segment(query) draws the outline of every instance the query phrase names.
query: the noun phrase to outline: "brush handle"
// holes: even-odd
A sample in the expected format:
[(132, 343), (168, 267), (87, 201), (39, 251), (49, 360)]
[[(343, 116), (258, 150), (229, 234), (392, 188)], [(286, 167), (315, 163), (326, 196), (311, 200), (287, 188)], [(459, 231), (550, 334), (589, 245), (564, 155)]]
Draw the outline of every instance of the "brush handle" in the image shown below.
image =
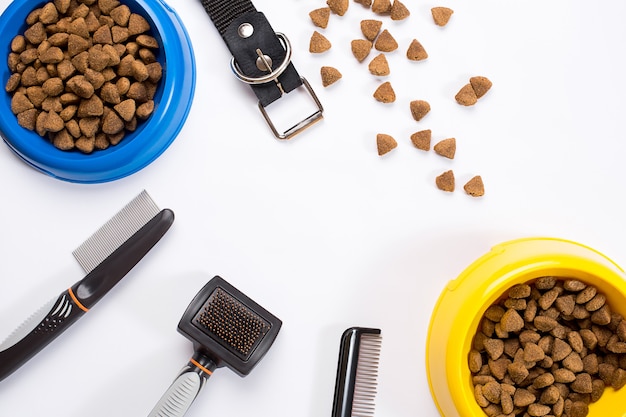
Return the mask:
[(216, 366), (213, 362), (205, 356), (195, 355), (182, 370), (155, 406), (148, 417), (180, 417), (184, 416), (211, 375)]
[(77, 301), (69, 288), (57, 298), (52, 300), (43, 306), (14, 331), (0, 346), (0, 381), (15, 371), (62, 333), (86, 312)]

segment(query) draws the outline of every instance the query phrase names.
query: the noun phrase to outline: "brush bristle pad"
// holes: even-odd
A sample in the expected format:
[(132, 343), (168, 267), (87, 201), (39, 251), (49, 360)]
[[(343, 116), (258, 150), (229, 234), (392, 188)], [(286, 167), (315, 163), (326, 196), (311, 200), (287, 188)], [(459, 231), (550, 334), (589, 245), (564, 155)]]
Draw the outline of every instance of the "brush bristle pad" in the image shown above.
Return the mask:
[(194, 318), (194, 323), (204, 331), (209, 332), (212, 337), (243, 360), (247, 360), (254, 351), (255, 347), (261, 342), (270, 329), (270, 324), (221, 288), (216, 288)]

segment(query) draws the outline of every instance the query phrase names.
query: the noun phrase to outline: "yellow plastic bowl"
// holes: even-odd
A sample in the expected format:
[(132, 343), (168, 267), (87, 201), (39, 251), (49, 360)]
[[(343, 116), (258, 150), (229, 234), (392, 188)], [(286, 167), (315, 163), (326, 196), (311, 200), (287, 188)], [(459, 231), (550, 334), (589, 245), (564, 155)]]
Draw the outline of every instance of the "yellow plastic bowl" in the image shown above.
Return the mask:
[[(543, 276), (574, 278), (595, 286), (606, 295), (612, 309), (626, 317), (626, 275), (621, 268), (605, 256), (590, 248), (574, 242), (550, 238), (529, 238), (506, 242), (495, 247), (472, 264), (456, 279), (448, 283), (437, 302), (430, 321), (426, 350), (426, 368), (431, 394), (442, 417), (482, 417), (486, 415), (476, 402), (468, 362), (468, 356), (473, 339), (485, 310), (514, 285), (527, 282)], [(590, 405), (589, 417), (626, 417), (626, 388), (616, 391), (608, 387), (599, 401)]]

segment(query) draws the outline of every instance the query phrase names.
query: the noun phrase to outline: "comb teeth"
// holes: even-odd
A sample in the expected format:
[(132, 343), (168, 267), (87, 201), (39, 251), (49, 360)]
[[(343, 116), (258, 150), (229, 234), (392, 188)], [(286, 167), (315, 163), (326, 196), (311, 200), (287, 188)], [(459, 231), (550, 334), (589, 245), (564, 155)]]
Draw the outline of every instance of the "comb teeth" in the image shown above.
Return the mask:
[(207, 330), (227, 348), (235, 353), (242, 359), (246, 360), (251, 354), (256, 346), (270, 330), (270, 325), (247, 307), (221, 288), (216, 288), (196, 317), (195, 322)]
[(374, 416), (375, 402), (377, 391), (377, 386), (378, 370), (382, 338), (380, 334), (373, 334), (365, 333), (361, 335), (358, 355), (358, 359), (355, 381), (351, 417)]
[(90, 272), (157, 214), (161, 211), (144, 189), (141, 193), (128, 203), (115, 215), (103, 225), (78, 247), (72, 253), (75, 258), (86, 273)]

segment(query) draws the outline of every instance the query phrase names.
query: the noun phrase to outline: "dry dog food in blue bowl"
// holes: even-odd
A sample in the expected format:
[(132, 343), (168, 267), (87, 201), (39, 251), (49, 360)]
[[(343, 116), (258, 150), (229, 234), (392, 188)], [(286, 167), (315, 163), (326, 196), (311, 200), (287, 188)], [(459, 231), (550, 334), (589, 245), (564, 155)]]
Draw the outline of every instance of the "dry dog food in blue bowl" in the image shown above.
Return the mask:
[(5, 57), (5, 64), (0, 64), (0, 74), (5, 90), (0, 99), (0, 134), (9, 147), (24, 161), (38, 170), (61, 180), (83, 183), (99, 183), (119, 179), (142, 169), (163, 153), (179, 133), (189, 113), (195, 89), (195, 63), (191, 42), (184, 26), (177, 14), (161, 0), (26, 0), (11, 3), (0, 17), (0, 49)]

